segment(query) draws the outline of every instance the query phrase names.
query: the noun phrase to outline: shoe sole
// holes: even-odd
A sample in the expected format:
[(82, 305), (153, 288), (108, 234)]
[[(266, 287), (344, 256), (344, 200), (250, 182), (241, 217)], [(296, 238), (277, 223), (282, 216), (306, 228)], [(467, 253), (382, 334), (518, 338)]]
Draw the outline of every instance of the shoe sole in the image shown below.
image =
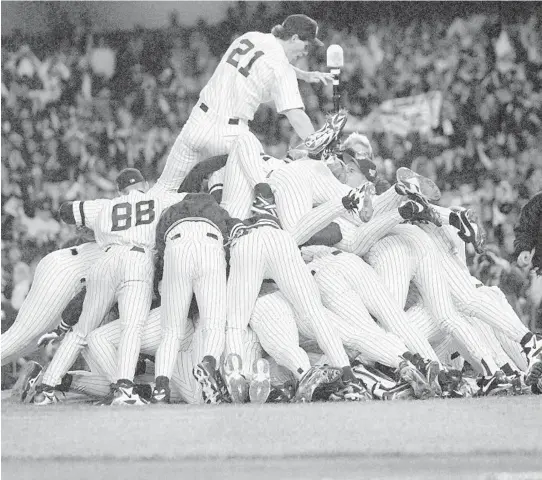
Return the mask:
[[(224, 364), (225, 376), (225, 381), (233, 403), (245, 403), (248, 397), (248, 387), (246, 379), (242, 374), (243, 364), (241, 357), (237, 354), (230, 353), (227, 357)], [(234, 368), (234, 363), (238, 364)], [(233, 362), (235, 358), (236, 362)]]
[(364, 190), (364, 194), (362, 202), (362, 206), (359, 215), (360, 219), (364, 222), (368, 222), (372, 218), (374, 213), (373, 196), (374, 189), (373, 189), (371, 184), (366, 184), (366, 188)]
[(402, 167), (397, 170), (396, 177), (397, 181), (402, 183), (407, 182), (412, 178), (417, 178), (420, 188), (421, 194), (425, 197), (430, 201), (434, 202), (440, 200), (441, 196), (440, 190), (434, 182), (428, 178), (418, 174), (409, 169), (405, 167)]
[(262, 358), (255, 361), (253, 371), (254, 375), (249, 386), (249, 394), (250, 402), (253, 403), (262, 404), (266, 402), (269, 396), (271, 389), (269, 368), (269, 364), (267, 360)]

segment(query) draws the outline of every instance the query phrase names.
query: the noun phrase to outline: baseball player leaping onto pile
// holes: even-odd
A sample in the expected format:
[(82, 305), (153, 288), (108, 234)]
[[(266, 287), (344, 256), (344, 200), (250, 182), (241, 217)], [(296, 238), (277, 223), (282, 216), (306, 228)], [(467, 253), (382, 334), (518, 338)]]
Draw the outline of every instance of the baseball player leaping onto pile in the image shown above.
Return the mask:
[(88, 272), (87, 291), (80, 320), (71, 332), (67, 334), (44, 375), (40, 391), (33, 402), (38, 405), (47, 405), (58, 401), (53, 389), (72, 365), (85, 344), (88, 334), (98, 326), (117, 298), (123, 330), (119, 347), (116, 392), (114, 403), (137, 403), (142, 401), (133, 390), (133, 378), (140, 350), (141, 330), (148, 316), (152, 299), (152, 285), (154, 269), (154, 253), (156, 225), (163, 210), (184, 198), (185, 194), (170, 194), (158, 196), (147, 193), (148, 184), (137, 169), (125, 169), (117, 176), (117, 185), (120, 196), (110, 200), (103, 199), (83, 202), (67, 202), (60, 207), (60, 216), (66, 223), (89, 227), (94, 231), (97, 243), (104, 253)]
[[(305, 111), (298, 85), (298, 79), (313, 83), (332, 81), (332, 74), (317, 72), (305, 72), (294, 67), (292, 63), (308, 54), (310, 48), (324, 46), (317, 37), (318, 27), (315, 21), (304, 15), (291, 15), (280, 25), (275, 26), (271, 33), (249, 32), (236, 39), (227, 50), (209, 81), (200, 93), (200, 97), (170, 152), (163, 172), (153, 189), (177, 191), (189, 171), (201, 160), (230, 152), (234, 141), (240, 135), (247, 136), (257, 147), (259, 151), (263, 151), (261, 144), (249, 130), (247, 122), (252, 120), (260, 104), (273, 101), (278, 112), (286, 116), (300, 138), (304, 139), (315, 130)], [(249, 178), (255, 179), (252, 186), (265, 180), (259, 170), (256, 159), (246, 158), (243, 162), (245, 169), (249, 170)], [(235, 191), (229, 184), (234, 180), (227, 177), (226, 190)]]

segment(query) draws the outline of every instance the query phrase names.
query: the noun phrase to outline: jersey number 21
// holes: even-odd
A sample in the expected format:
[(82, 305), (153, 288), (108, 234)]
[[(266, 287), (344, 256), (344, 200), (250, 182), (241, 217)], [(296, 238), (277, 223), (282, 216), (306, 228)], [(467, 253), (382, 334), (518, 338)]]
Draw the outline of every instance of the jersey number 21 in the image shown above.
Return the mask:
[[(232, 50), (226, 61), (237, 69), (239, 63), (238, 57), (245, 55), (254, 49), (254, 44), (247, 39), (243, 39), (239, 42), (245, 46), (243, 47), (238, 47)], [(238, 72), (242, 74), (243, 76), (248, 77), (251, 69), (255, 61), (259, 58), (265, 54), (261, 51), (256, 51), (246, 66), (238, 68)]]

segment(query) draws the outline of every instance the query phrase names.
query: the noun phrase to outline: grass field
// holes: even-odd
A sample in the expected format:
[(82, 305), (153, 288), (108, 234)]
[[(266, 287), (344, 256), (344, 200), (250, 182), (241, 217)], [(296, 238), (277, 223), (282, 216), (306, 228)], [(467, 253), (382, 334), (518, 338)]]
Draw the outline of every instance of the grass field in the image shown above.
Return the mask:
[(2, 479), (149, 479), (274, 479), (399, 479), (472, 478), (488, 480), (507, 479), (542, 479), (542, 396), (524, 396), (516, 397), (398, 402), (343, 403), (339, 404), (194, 406), (98, 407), (71, 402), (51, 407), (38, 407), (2, 402)]

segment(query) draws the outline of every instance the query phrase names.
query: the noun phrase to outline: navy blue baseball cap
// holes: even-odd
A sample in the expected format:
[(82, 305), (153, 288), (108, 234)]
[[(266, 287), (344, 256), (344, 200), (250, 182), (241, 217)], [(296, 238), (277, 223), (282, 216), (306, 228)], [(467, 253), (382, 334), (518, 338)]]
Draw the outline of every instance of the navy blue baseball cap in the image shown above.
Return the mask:
[(282, 24), (283, 29), (288, 36), (292, 36), (296, 33), (302, 41), (307, 41), (316, 47), (321, 47), (324, 45), (322, 41), (317, 38), (318, 30), (317, 22), (308, 16), (300, 14), (295, 14), (287, 17)]
[(124, 190), (127, 187), (136, 183), (145, 182), (145, 179), (139, 170), (134, 168), (126, 168), (119, 173), (116, 179), (117, 186), (120, 191)]

